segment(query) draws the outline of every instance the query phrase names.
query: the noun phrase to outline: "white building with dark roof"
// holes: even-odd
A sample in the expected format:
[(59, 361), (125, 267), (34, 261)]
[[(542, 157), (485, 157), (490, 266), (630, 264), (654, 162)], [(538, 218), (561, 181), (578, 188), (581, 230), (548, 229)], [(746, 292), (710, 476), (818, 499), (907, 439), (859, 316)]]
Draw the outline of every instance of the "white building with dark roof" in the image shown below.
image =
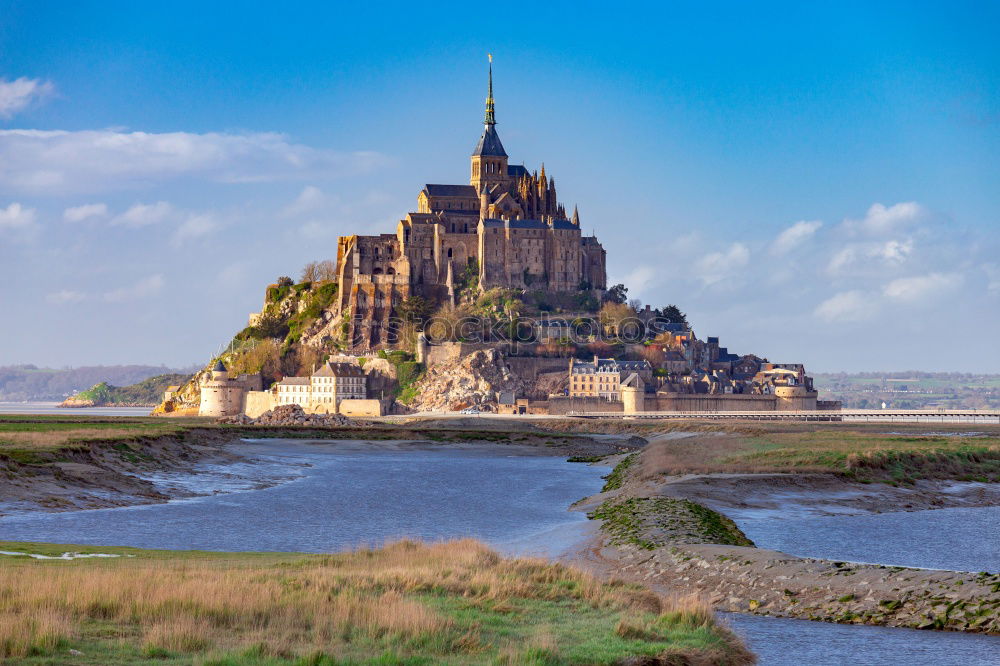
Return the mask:
[(326, 407), (326, 411), (337, 412), (342, 400), (362, 400), (367, 398), (367, 378), (359, 364), (355, 362), (328, 362), (308, 377), (286, 377), (275, 384), (275, 400), (277, 405), (297, 404), (303, 407), (320, 408)]

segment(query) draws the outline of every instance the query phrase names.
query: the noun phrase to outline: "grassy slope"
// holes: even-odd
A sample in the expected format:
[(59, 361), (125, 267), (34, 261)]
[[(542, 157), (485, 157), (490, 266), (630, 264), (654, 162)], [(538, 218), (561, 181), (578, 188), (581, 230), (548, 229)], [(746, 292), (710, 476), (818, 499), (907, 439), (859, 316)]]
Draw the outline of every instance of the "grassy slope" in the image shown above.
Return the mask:
[(116, 553), (122, 558), (54, 561), (0, 555), (0, 660), (13, 664), (339, 664), (343, 663), (416, 664), (611, 664), (627, 656), (669, 654), (715, 664), (749, 664), (749, 654), (704, 605), (693, 601), (667, 601), (638, 586), (600, 582), (577, 570), (536, 560), (504, 560), (479, 543), (467, 540), (433, 545), (402, 542), (380, 549), (333, 555), (143, 551), (134, 549), (0, 542), (0, 550), (58, 555), (66, 551)]
[(73, 399), (79, 401), (92, 401), (95, 406), (122, 404), (137, 404), (153, 406), (159, 403), (167, 387), (171, 385), (182, 385), (190, 379), (190, 375), (180, 374), (164, 374), (152, 377), (128, 386), (118, 387), (102, 382), (74, 395)]
[(996, 426), (964, 426), (949, 424), (764, 424), (705, 427), (693, 437), (655, 441), (656, 433), (671, 429), (678, 431), (693, 428), (692, 424), (677, 423), (670, 427), (651, 427), (641, 434), (654, 440), (643, 460), (643, 475), (649, 478), (664, 474), (726, 472), (830, 472), (863, 482), (910, 483), (917, 479), (940, 479), (1000, 481), (1000, 429)]
[(134, 440), (138, 438), (180, 434), (189, 425), (206, 425), (205, 421), (173, 419), (169, 421), (161, 419), (138, 417), (116, 417), (4, 415), (0, 418), (0, 457), (7, 457), (23, 463), (44, 462), (47, 456), (57, 454), (60, 449), (85, 447), (91, 442), (118, 442)]

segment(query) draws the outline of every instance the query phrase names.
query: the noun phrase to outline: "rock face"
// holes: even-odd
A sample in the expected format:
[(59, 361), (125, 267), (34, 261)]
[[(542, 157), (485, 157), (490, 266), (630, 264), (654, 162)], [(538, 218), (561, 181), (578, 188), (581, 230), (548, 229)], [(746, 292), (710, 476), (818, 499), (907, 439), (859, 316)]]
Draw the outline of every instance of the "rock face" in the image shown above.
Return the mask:
[(514, 374), (504, 362), (502, 354), (496, 349), (475, 350), (457, 362), (432, 366), (419, 384), (419, 394), (408, 406), (417, 411), (456, 410), (471, 406), (491, 411), (497, 400), (498, 392), (512, 391), (519, 396), (532, 389), (530, 383)]
[(276, 407), (256, 418), (251, 418), (245, 415), (232, 416), (219, 419), (220, 423), (239, 425), (272, 426), (338, 427), (371, 425), (367, 422), (353, 420), (338, 414), (331, 415), (325, 414), (308, 414), (298, 404), (290, 404)]

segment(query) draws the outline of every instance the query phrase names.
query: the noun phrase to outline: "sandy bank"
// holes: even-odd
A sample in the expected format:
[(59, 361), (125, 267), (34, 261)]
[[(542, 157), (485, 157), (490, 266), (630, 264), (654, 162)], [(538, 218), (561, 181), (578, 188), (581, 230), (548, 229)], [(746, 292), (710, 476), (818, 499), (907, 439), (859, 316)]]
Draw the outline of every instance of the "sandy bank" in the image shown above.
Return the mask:
[(833, 474), (695, 474), (664, 477), (650, 475), (641, 455), (620, 469), (624, 480), (620, 487), (577, 503), (594, 517), (602, 518), (601, 533), (567, 560), (603, 575), (644, 583), (667, 594), (697, 594), (705, 596), (717, 610), (836, 622), (1000, 634), (1000, 574), (955, 572), (839, 562), (795, 556), (739, 544), (746, 537), (726, 518), (747, 511), (780, 509), (782, 513), (833, 514), (923, 510), (948, 507), (980, 507), (1000, 504), (1000, 487), (990, 484), (938, 480), (918, 481), (910, 487), (848, 481)]
[[(243, 439), (295, 439), (297, 444), (308, 442), (360, 449), (374, 447), (464, 449), (477, 446), (502, 447), (511, 454), (566, 457), (609, 455), (639, 445), (626, 437), (593, 439), (583, 436), (548, 433), (500, 432), (389, 426), (370, 428), (255, 428), (251, 427), (191, 428), (179, 434), (111, 441), (91, 441), (45, 452), (29, 463), (0, 455), (0, 514), (32, 510), (63, 511), (166, 502), (173, 499), (200, 494), (180, 486), (166, 486), (156, 480), (165, 473), (197, 475), (208, 466), (221, 467), (234, 463), (256, 463), (255, 459), (245, 456), (240, 444)], [(281, 477), (272, 479), (258, 478), (251, 483), (262, 488), (280, 482)]]

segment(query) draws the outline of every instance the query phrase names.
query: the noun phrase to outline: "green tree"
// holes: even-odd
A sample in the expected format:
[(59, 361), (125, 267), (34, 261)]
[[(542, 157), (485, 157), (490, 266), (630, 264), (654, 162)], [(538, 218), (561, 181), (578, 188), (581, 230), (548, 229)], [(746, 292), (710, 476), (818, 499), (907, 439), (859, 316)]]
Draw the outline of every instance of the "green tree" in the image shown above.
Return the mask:
[(657, 315), (671, 323), (681, 324), (688, 326), (689, 324), (685, 313), (680, 310), (678, 306), (672, 304), (666, 306), (660, 310), (655, 311)]
[(628, 288), (620, 283), (610, 287), (603, 296), (603, 302), (610, 303), (625, 304), (627, 301)]

